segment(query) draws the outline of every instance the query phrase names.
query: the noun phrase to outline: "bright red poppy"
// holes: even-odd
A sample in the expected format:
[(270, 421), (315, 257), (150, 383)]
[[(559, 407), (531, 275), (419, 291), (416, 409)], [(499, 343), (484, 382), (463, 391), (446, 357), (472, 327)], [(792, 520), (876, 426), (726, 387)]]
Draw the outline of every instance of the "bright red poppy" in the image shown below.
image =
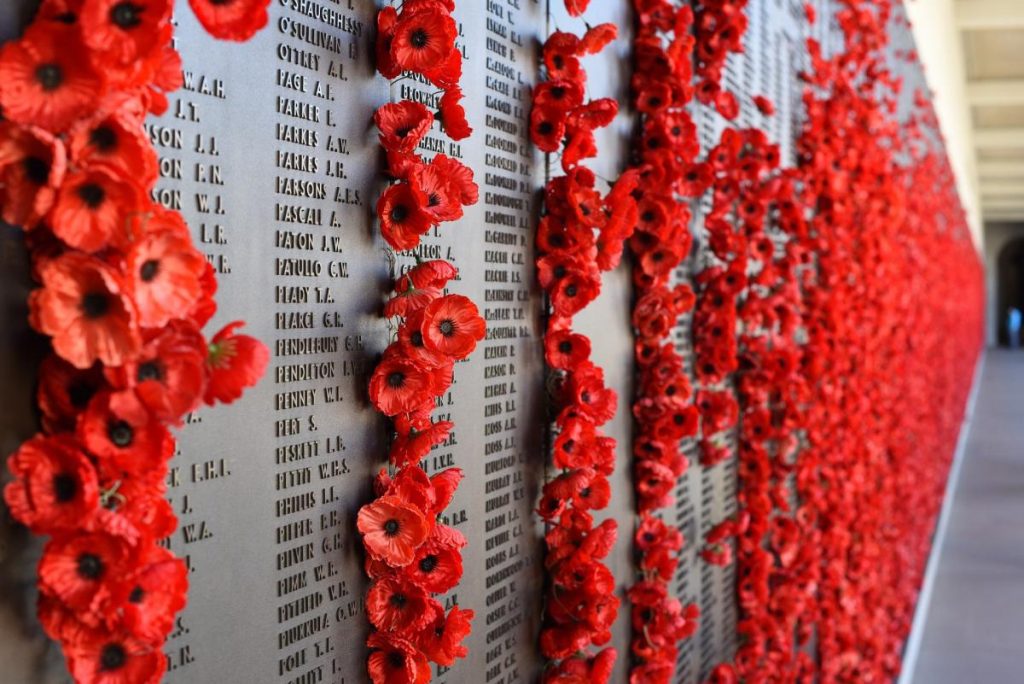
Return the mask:
[(267, 8), (271, 0), (189, 0), (189, 4), (196, 16), (207, 32), (218, 39), (237, 41), (246, 41), (267, 24), (268, 20)]
[(31, 322), (37, 330), (52, 337), (54, 351), (78, 368), (87, 368), (98, 360), (109, 366), (119, 366), (134, 357), (141, 345), (133, 306), (124, 293), (121, 279), (115, 271), (97, 259), (77, 253), (68, 253), (48, 262), (41, 270), (42, 287), (31, 294), (30, 301)]
[(6, 119), (20, 124), (38, 126), (54, 132), (61, 132), (76, 120), (92, 112), (99, 100), (102, 84), (82, 44), (77, 27), (56, 23), (32, 25), (20, 39), (6, 42), (0, 50), (0, 103)]
[(361, 508), (358, 515), (357, 527), (362, 535), (368, 554), (377, 559), (393, 567), (403, 567), (412, 562), (419, 547), (426, 541), (429, 529), (421, 511), (396, 496), (387, 496), (379, 499)]
[(210, 340), (206, 362), (208, 381), (203, 398), (205, 403), (212, 405), (216, 402), (231, 403), (241, 397), (244, 390), (255, 385), (263, 375), (269, 362), (270, 356), (269, 350), (263, 342), (250, 336), (235, 333), (244, 323), (239, 320), (226, 325)]

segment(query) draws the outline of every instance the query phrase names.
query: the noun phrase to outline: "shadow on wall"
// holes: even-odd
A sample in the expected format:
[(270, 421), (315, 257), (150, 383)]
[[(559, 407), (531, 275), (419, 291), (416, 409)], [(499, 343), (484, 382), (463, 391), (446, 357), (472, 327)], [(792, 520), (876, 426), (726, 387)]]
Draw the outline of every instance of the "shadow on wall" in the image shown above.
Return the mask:
[(998, 324), (997, 340), (998, 346), (1019, 348), (1021, 343), (1021, 320), (1024, 313), (1024, 236), (1014, 239), (1005, 245), (999, 252), (995, 266), (996, 276)]

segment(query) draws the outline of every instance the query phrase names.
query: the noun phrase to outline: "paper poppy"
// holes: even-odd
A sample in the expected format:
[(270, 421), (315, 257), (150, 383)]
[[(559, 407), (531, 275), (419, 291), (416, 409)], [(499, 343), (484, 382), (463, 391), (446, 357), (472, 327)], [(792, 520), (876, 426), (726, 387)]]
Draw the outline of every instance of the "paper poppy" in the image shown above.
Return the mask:
[(421, 72), (429, 71), (446, 62), (454, 49), (456, 30), (454, 19), (439, 5), (428, 3), (422, 3), (411, 10), (407, 7), (400, 14), (394, 29), (390, 52), (395, 63), (400, 69)]
[(463, 95), (461, 88), (453, 87), (445, 90), (439, 102), (439, 109), (437, 117), (446, 135), (452, 139), (458, 141), (468, 138), (474, 132), (467, 120), (466, 114), (461, 102)]
[(128, 287), (137, 309), (139, 325), (145, 328), (160, 327), (189, 310), (197, 303), (202, 293), (202, 279), (207, 261), (192, 243), (186, 227), (178, 214), (154, 206), (150, 208), (151, 215), (145, 220), (145, 232), (131, 244), (125, 259), (125, 269), (128, 276)]
[(189, 4), (199, 21), (207, 32), (218, 39), (237, 41), (246, 41), (267, 24), (268, 20), (267, 8), (271, 0), (189, 0)]
[(380, 630), (406, 636), (410, 636), (423, 629), (431, 621), (433, 600), (429, 598), (423, 588), (400, 576), (380, 578), (372, 584), (367, 594), (366, 608), (369, 619), (372, 625)]
[(69, 669), (76, 681), (100, 684), (158, 684), (165, 672), (167, 661), (163, 653), (149, 644), (123, 633), (110, 633), (103, 629), (82, 631), (65, 644), (65, 652)]
[(95, 252), (107, 246), (122, 247), (131, 239), (131, 223), (143, 206), (143, 191), (135, 182), (114, 172), (107, 166), (94, 166), (81, 169), (69, 174), (59, 192), (50, 219), (53, 232), (70, 246), (88, 252)]
[(239, 398), (244, 390), (255, 385), (263, 375), (269, 362), (270, 356), (269, 350), (263, 342), (250, 336), (236, 334), (236, 330), (245, 324), (240, 321), (235, 321), (226, 325), (210, 340), (206, 365), (208, 373), (208, 382), (203, 398), (205, 403), (212, 405), (216, 402), (231, 403)]
[(85, 412), (80, 416), (76, 433), (83, 447), (99, 461), (99, 467), (106, 473), (126, 473), (136, 476), (149, 475), (151, 479), (160, 479), (164, 471), (166, 462), (173, 452), (174, 442), (168, 430), (151, 416), (133, 394), (124, 392), (104, 392), (93, 398)]
[(416, 194), (408, 183), (403, 182), (389, 186), (380, 197), (377, 204), (377, 215), (380, 222), (381, 233), (385, 240), (393, 249), (401, 251), (414, 248), (419, 242), (421, 237), (429, 231), (433, 223)]
[(403, 100), (396, 103), (388, 103), (380, 107), (374, 114), (374, 121), (380, 133), (380, 143), (387, 151), (413, 152), (423, 137), (430, 129), (435, 118), (423, 104), (407, 100)]
[(0, 122), (0, 217), (8, 223), (28, 229), (34, 228), (50, 210), (56, 199), (58, 189), (63, 181), (66, 168), (65, 147), (61, 141), (43, 129), (32, 127), (24, 127), (8, 122)]
[(397, 635), (375, 632), (369, 636), (367, 644), (370, 650), (368, 662), (368, 673), (373, 684), (428, 684), (431, 677), (431, 668), (423, 652), (407, 639)]
[(448, 295), (431, 301), (425, 309), (421, 329), (424, 345), (429, 349), (458, 360), (468, 357), (486, 334), (486, 325), (475, 304), (469, 299), (461, 295)]
[(6, 42), (0, 50), (0, 103), (6, 119), (21, 124), (38, 126), (54, 132), (59, 132), (65, 129), (75, 120), (91, 112), (95, 107), (100, 96), (102, 86), (100, 78), (93, 69), (79, 37), (77, 27), (55, 23), (32, 25), (20, 39)]
[(427, 539), (428, 527), (422, 512), (396, 497), (383, 497), (361, 508), (358, 515), (357, 526), (361, 534), (368, 553), (373, 557), (395, 567), (405, 566), (413, 561), (416, 551)]
[(4, 488), (4, 499), (12, 515), (35, 533), (46, 534), (75, 529), (99, 507), (98, 485), (95, 470), (76, 442), (67, 435), (49, 437), (37, 436), (26, 442), (7, 460), (8, 469), (15, 479)]
[(137, 353), (140, 343), (133, 307), (124, 295), (122, 282), (116, 272), (97, 259), (77, 253), (67, 253), (47, 263), (41, 273), (43, 287), (33, 292), (30, 298), (31, 321), (37, 330), (52, 337), (55, 352), (78, 368), (87, 368), (98, 360), (109, 366), (119, 366)]

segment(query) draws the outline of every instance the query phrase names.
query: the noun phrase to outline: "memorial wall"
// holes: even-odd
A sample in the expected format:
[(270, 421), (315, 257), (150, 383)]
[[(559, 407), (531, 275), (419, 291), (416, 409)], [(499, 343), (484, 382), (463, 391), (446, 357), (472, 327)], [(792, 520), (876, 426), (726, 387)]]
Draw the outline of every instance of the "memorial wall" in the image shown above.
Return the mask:
[[(550, 381), (543, 348), (547, 303), (537, 284), (535, 237), (547, 179), (561, 172), (556, 155), (543, 155), (530, 140), (531, 91), (541, 75), (541, 45), (555, 30), (584, 30), (582, 19), (570, 16), (561, 0), (459, 0), (455, 7), (466, 111), (474, 135), (456, 143), (434, 126), (415, 150), (426, 159), (445, 154), (474, 170), (480, 198), (459, 220), (429, 232), (414, 250), (395, 254), (380, 236), (375, 205), (386, 185), (384, 156), (372, 116), (383, 103), (410, 100), (437, 110), (441, 93), (427, 79), (408, 74), (389, 81), (375, 71), (377, 3), (372, 0), (272, 0), (267, 27), (244, 43), (218, 41), (206, 33), (183, 0), (176, 0), (173, 41), (183, 60), (184, 87), (171, 94), (166, 114), (146, 118), (145, 133), (159, 155), (159, 177), (151, 199), (181, 214), (218, 279), (216, 329), (237, 319), (270, 349), (270, 361), (262, 381), (234, 403), (187, 413), (165, 483), (179, 526), (163, 544), (188, 565), (188, 601), (166, 643), (167, 683), (351, 684), (367, 682), (367, 579), (356, 515), (373, 497), (373, 479), (387, 464), (389, 422), (373, 408), (367, 390), (373, 370), (398, 331), (380, 312), (395, 280), (422, 261), (445, 259), (459, 270), (445, 290), (476, 302), (488, 330), (472, 356), (455, 364), (453, 384), (436, 402), (434, 419), (454, 421), (454, 431), (421, 463), (428, 476), (455, 466), (466, 476), (440, 521), (466, 536), (461, 583), (439, 601), (475, 610), (468, 656), (449, 667), (433, 666), (433, 682), (538, 682), (546, 664), (537, 647), (544, 601), (544, 526), (536, 514), (542, 485), (555, 474), (549, 462)], [(842, 48), (833, 0), (812, 0), (820, 19), (809, 24), (798, 0), (749, 0), (743, 51), (729, 53), (721, 81), (739, 100), (739, 115), (730, 122), (709, 106), (689, 104), (702, 151), (715, 147), (727, 127), (764, 129), (786, 167), (797, 166), (804, 114), (802, 73), (812, 69), (805, 41), (814, 36), (827, 56)], [(696, 634), (681, 643), (673, 682), (702, 682), (741, 647), (737, 565), (703, 561), (704, 535), (739, 511), (741, 426), (719, 435), (729, 455), (711, 467), (700, 467), (701, 434), (682, 442), (690, 464), (662, 517), (687, 539), (670, 592), (702, 612)], [(609, 644), (620, 653), (609, 681), (628, 682), (633, 625), (625, 591), (638, 579), (632, 541), (637, 518), (632, 469), (634, 376), (633, 274), (628, 260), (604, 276), (601, 293), (575, 323), (593, 342), (593, 359), (619, 397), (617, 413), (602, 429), (617, 442), (610, 503), (597, 519), (616, 519), (620, 534), (606, 562), (622, 602)], [(0, 241), (0, 387), (0, 448), (8, 455), (39, 429), (33, 388), (46, 341), (28, 328), (26, 298), (33, 285), (21, 229), (5, 226)], [(47, 684), (70, 681), (60, 649), (46, 638), (35, 617), (36, 567), (43, 544), (5, 514), (0, 532), (0, 683)], [(592, 0), (586, 24), (615, 23), (619, 34), (606, 50), (586, 60), (589, 98), (612, 97), (622, 104), (614, 124), (596, 132), (599, 155), (588, 163), (600, 179), (616, 179), (631, 163), (640, 119), (629, 103), (635, 15), (630, 1)], [(691, 284), (715, 259), (703, 218), (712, 210), (711, 194), (690, 201), (694, 247), (673, 275), (673, 284)], [(0, 7), (0, 41), (17, 36), (36, 10), (33, 0), (11, 0)], [(695, 388), (693, 315), (679, 316), (670, 337)], [(765, 228), (781, 253), (792, 238), (774, 221)], [(751, 99), (760, 94), (774, 101), (775, 116), (765, 117)], [(787, 497), (798, 506), (796, 474), (789, 473)], [(905, 30), (896, 43), (909, 53), (913, 46)]]

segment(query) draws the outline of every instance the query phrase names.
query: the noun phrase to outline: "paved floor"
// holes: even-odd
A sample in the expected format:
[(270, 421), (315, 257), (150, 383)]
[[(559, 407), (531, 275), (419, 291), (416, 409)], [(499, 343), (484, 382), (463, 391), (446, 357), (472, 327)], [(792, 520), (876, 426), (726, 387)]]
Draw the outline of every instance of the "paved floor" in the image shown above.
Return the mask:
[(912, 680), (913, 684), (1024, 684), (1024, 352), (989, 351), (984, 363), (981, 384), (934, 583), (919, 654)]

